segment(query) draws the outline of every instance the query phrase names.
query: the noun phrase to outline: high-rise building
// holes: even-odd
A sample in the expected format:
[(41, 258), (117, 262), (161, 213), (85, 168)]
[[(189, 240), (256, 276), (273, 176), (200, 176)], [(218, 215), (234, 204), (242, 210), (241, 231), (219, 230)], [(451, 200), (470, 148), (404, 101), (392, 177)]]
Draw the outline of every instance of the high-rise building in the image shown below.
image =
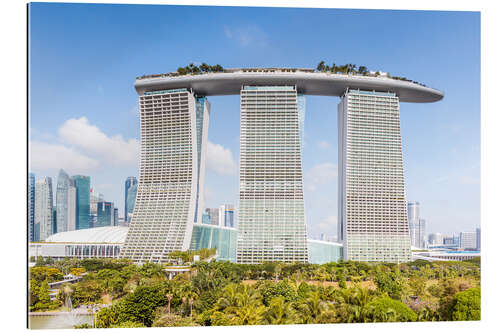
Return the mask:
[(67, 227), (66, 231), (72, 231), (76, 230), (76, 223), (77, 217), (76, 208), (77, 201), (76, 192), (76, 188), (74, 180), (70, 179), (70, 181), (69, 185), (67, 189), (67, 197), (68, 201), (67, 210)]
[(37, 241), (43, 241), (50, 236), (53, 232), (53, 204), (52, 181), (51, 177), (45, 177), (36, 181), (35, 188), (35, 225), (38, 225), (39, 233)]
[[(189, 250), (194, 220), (200, 221), (202, 210), (198, 193), (203, 193), (204, 162), (205, 158), (210, 105), (205, 98), (198, 97), (187, 89), (147, 91), (140, 95), (141, 139), (140, 179), (130, 228), (120, 255), (129, 258), (138, 263), (148, 262), (169, 262), (169, 252), (180, 250)], [(198, 137), (202, 137), (199, 145)]]
[(208, 212), (204, 212), (202, 215), (202, 223), (205, 224), (211, 224), (211, 218), (209, 213)]
[(113, 221), (112, 225), (114, 226), (118, 226), (119, 224), (118, 208), (114, 208), (113, 215)]
[[(169, 261), (168, 255), (172, 250), (187, 250), (194, 225), (202, 225), (203, 199), (204, 158), (209, 112), (205, 96), (240, 94), (240, 176), (238, 218), (237, 263), (259, 263), (265, 261), (308, 262), (304, 208), (302, 164), (303, 128), (305, 116), (305, 94), (342, 97), (339, 107), (339, 236), (345, 248), (345, 257), (349, 260), (402, 262), (410, 260), (411, 254), (402, 162), (399, 102), (429, 103), (441, 100), (444, 96), (442, 92), (411, 81), (398, 80), (374, 73), (370, 75), (319, 73), (313, 69), (291, 68), (234, 68), (197, 75), (183, 75), (172, 73), (139, 76), (134, 85), (139, 96), (141, 125), (141, 146), (140, 179), (131, 225), (121, 255), (139, 263), (147, 261)], [(213, 219), (211, 223), (222, 225), (226, 220)]]
[(476, 228), (476, 248), (479, 252), (481, 249), (481, 233), (480, 228)]
[(297, 262), (307, 262), (308, 258), (303, 190), (301, 129), (300, 114), (306, 110), (298, 110), (304, 103), (297, 102), (304, 97), (298, 94), (295, 86), (243, 86), (240, 92), (241, 103), (240, 140), (240, 175), (238, 221), (237, 262), (252, 264), (268, 261)]
[(52, 234), (54, 234), (58, 232), (57, 225), (57, 208), (55, 207), (53, 207), (53, 221), (52, 230)]
[(457, 246), (459, 245), (456, 241), (455, 237), (451, 236), (445, 236), (447, 237), (443, 237), (443, 243), (441, 243), (445, 246)]
[(463, 249), (468, 249), (472, 250), (477, 248), (477, 244), (476, 233), (475, 231), (471, 232), (460, 232), (460, 245), (459, 247)]
[(90, 221), (90, 177), (81, 175), (75, 175), (71, 177), (74, 182), (76, 189), (76, 230), (91, 228)]
[(212, 225), (216, 225), (220, 226), (221, 225), (220, 222), (221, 218), (220, 217), (220, 208), (206, 208), (205, 211), (205, 213), (209, 215), (210, 224)]
[(135, 204), (137, 193), (138, 184), (134, 184), (129, 187), (129, 188), (127, 192), (127, 202), (126, 200), (127, 212), (126, 220), (129, 224), (132, 216), (133, 216), (133, 212)]
[(135, 203), (135, 195), (129, 197), (129, 190), (132, 186), (136, 186), (135, 188), (135, 192), (137, 192), (137, 181), (136, 177), (132, 176), (131, 176), (126, 179), (125, 184), (125, 201), (124, 214), (125, 220), (126, 222), (130, 222), (129, 215), (133, 213), (133, 203), (131, 208), (128, 202), (132, 202)]
[(114, 205), (112, 202), (100, 201), (97, 204), (97, 224), (93, 226), (96, 227), (113, 226), (114, 212)]
[(35, 241), (35, 176), (33, 173), (29, 173), (28, 178), (28, 240), (31, 242)]
[(339, 226), (338, 235), (344, 246), (344, 260), (365, 261), (404, 262), (411, 260), (411, 252), (404, 182), (400, 128), (399, 100), (397, 94), (390, 92), (379, 92), (347, 89), (342, 97), (338, 108), (339, 140), (339, 177), (338, 188)]
[(443, 240), (444, 238), (442, 234), (440, 233), (433, 233), (428, 236), (429, 241), (429, 245), (439, 246), (443, 245)]
[(426, 225), (426, 221), (420, 217), (420, 206), (419, 202), (408, 202), (408, 218), (410, 235), (411, 245), (418, 248), (425, 248), (426, 244), (426, 235), (425, 231)]
[(420, 247), (418, 238), (419, 234), (420, 207), (420, 206), (419, 202), (408, 202), (408, 218), (410, 237), (411, 245), (415, 247)]
[(225, 205), (221, 205), (220, 210), (221, 210), (220, 214), (223, 219), (223, 223), (221, 223), (221, 226), (229, 227), (234, 228), (234, 206), (231, 204), (223, 204)]
[(74, 182), (65, 171), (61, 169), (58, 176), (56, 192), (56, 202), (57, 218), (56, 227), (58, 232), (70, 231), (69, 227), (75, 225), (76, 213), (76, 195), (75, 197), (76, 190)]

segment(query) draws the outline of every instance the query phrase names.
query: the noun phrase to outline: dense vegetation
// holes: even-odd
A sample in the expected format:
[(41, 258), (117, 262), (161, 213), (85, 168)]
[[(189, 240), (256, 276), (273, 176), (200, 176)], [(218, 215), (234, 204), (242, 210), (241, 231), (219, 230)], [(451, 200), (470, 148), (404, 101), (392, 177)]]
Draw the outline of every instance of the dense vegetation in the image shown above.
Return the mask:
[[(336, 65), (334, 62), (331, 66), (327, 65), (322, 60), (317, 66), (316, 70), (320, 72), (325, 72), (345, 74), (357, 74), (365, 76), (369, 74), (369, 69), (365, 66), (359, 66), (359, 67), (354, 64)], [(418, 82), (407, 79), (406, 77), (392, 76), (388, 73), (386, 73), (387, 77), (398, 80), (406, 81), (415, 83), (426, 86)], [(380, 71), (376, 71), (375, 76), (381, 75)]]
[(224, 262), (198, 262), (193, 264), (191, 272), (178, 275), (170, 281), (163, 271), (164, 266), (150, 263), (138, 267), (125, 260), (106, 260), (102, 259), (66, 260), (55, 262), (40, 262), (31, 269), (30, 292), (30, 303), (32, 311), (41, 310), (47, 302), (43, 289), (45, 284), (58, 279), (67, 272), (86, 273), (79, 283), (62, 285), (56, 302), (61, 305), (70, 296), (73, 305), (99, 303), (108, 305), (99, 311), (97, 318), (97, 327), (143, 327), (278, 324), (414, 321), (480, 320), (480, 264), (478, 260), (466, 262), (437, 262), (417, 261), (410, 263), (397, 264), (349, 262), (330, 263), (321, 265), (269, 263), (258, 265), (243, 265)]

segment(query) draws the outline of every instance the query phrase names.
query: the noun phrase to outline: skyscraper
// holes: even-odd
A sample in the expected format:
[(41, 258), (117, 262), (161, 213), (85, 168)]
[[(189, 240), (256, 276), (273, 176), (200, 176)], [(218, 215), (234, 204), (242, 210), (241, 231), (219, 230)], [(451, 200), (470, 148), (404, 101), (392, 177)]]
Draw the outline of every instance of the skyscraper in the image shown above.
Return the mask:
[(299, 114), (305, 110), (299, 110), (298, 105), (305, 105), (297, 100), (303, 97), (298, 96), (295, 86), (243, 86), (240, 92), (241, 103), (240, 156), (240, 177), (238, 219), (237, 263), (259, 264), (264, 261), (307, 262), (308, 258), (304, 207), (301, 146), (301, 134)]
[(54, 234), (58, 232), (57, 225), (57, 211), (56, 207), (53, 207), (53, 221), (52, 230), (52, 234)]
[(342, 97), (338, 108), (339, 140), (339, 193), (338, 197), (339, 203), (338, 232), (339, 238), (344, 245), (344, 260), (365, 261), (404, 262), (411, 260), (411, 253), (403, 171), (400, 127), (399, 100), (395, 93), (347, 89)]
[(115, 226), (118, 226), (119, 224), (118, 208), (114, 208), (113, 215), (113, 224), (111, 225)]
[(37, 180), (35, 186), (35, 224), (37, 224), (39, 229), (39, 241), (43, 241), (53, 233), (53, 206), (52, 179), (49, 177), (44, 177), (44, 178)]
[(73, 194), (76, 190), (74, 184), (74, 182), (63, 169), (61, 169), (58, 176), (56, 194), (56, 220), (57, 232), (69, 231), (69, 226), (74, 224), (75, 215), (76, 207), (76, 198)]
[(443, 235), (440, 233), (433, 233), (428, 236), (429, 241), (429, 245), (439, 246), (444, 244), (443, 243), (444, 238)]
[(67, 189), (67, 198), (68, 202), (67, 209), (67, 227), (66, 231), (72, 231), (76, 230), (76, 222), (77, 218), (76, 207), (77, 204), (76, 189), (75, 183), (73, 179), (70, 179), (69, 185)]
[(35, 176), (33, 173), (29, 173), (28, 178), (28, 241), (32, 242), (35, 241)]
[(212, 225), (216, 225), (220, 226), (220, 217), (221, 211), (220, 213), (220, 208), (206, 208), (205, 212), (209, 215), (210, 219), (209, 218), (211, 226)]
[(339, 111), (339, 186), (339, 234), (345, 246), (347, 258), (353, 260), (402, 262), (410, 259), (411, 254), (404, 186), (399, 119), (399, 101), (425, 103), (438, 101), (444, 97), (442, 92), (411, 81), (391, 79), (387, 76), (325, 73), (305, 68), (234, 68), (195, 75), (181, 75), (177, 73), (139, 76), (134, 85), (139, 96), (141, 123), (141, 147), (140, 180), (132, 221), (121, 255), (139, 263), (147, 261), (168, 261), (170, 251), (187, 249), (195, 221), (199, 224), (204, 206), (202, 202), (205, 146), (209, 111), (205, 96), (240, 94), (241, 117), (240, 138), (240, 179), (238, 216), (237, 263), (259, 263), (265, 261), (308, 262), (304, 209), (302, 163), (303, 126), (305, 117), (305, 95), (343, 96)]
[[(200, 197), (197, 192), (203, 193), (203, 181), (199, 181), (204, 177), (203, 163), (199, 160), (205, 160), (207, 131), (209, 118), (209, 103), (205, 98), (201, 99), (186, 89), (147, 91), (140, 95), (141, 141), (140, 180), (133, 215), (125, 242), (120, 255), (139, 263), (148, 261), (159, 262), (166, 262), (170, 260), (168, 256), (172, 251), (189, 249), (194, 220), (201, 220), (201, 210), (197, 206)], [(201, 115), (203, 126), (198, 125)], [(197, 106), (203, 107), (200, 112)], [(198, 140), (201, 135), (201, 145)]]
[(98, 192), (93, 188), (90, 188), (90, 211), (89, 226), (90, 228), (97, 227), (99, 223), (98, 222), (98, 203), (100, 202), (104, 202), (104, 195)]
[(477, 246), (476, 244), (476, 248), (479, 252), (481, 249), (481, 233), (480, 228), (476, 228), (476, 240)]
[(231, 204), (225, 204), (220, 207), (221, 211), (221, 215), (223, 216), (223, 221), (222, 226), (234, 228), (234, 206)]
[(114, 205), (112, 202), (100, 201), (97, 204), (97, 224), (93, 226), (95, 227), (113, 226), (114, 212)]
[(90, 228), (90, 177), (81, 175), (75, 175), (70, 178), (74, 181), (76, 189), (76, 230), (85, 229)]
[[(136, 177), (132, 176), (131, 176), (126, 179), (125, 184), (125, 198), (124, 217), (126, 222), (130, 222), (129, 218), (129, 214), (133, 214), (133, 204), (130, 208), (129, 202), (133, 201), (135, 204), (135, 195), (134, 195), (132, 200), (132, 196), (129, 197), (129, 191), (132, 186), (135, 186), (137, 186), (137, 181)], [(137, 187), (135, 187), (135, 192), (137, 189)]]
[(411, 246), (419, 248), (424, 248), (425, 246), (426, 235), (425, 232), (426, 223), (424, 219), (421, 219), (420, 214), (420, 206), (419, 202), (408, 202), (408, 219), (410, 235)]
[(138, 184), (134, 184), (129, 187), (129, 188), (127, 192), (127, 202), (126, 200), (127, 214), (126, 218), (127, 223), (130, 223), (130, 220), (133, 215), (134, 208), (137, 194)]
[(475, 231), (473, 232), (460, 232), (460, 243), (459, 247), (463, 249), (469, 249), (467, 250), (477, 249), (477, 244), (476, 233)]

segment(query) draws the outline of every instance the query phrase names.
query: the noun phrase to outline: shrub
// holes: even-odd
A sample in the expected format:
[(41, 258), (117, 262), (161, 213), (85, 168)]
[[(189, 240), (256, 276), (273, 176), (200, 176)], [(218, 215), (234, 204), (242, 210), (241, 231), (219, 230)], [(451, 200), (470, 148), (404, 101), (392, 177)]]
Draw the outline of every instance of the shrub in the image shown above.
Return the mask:
[(480, 320), (481, 314), (481, 294), (480, 287), (472, 288), (458, 293), (454, 296), (451, 311), (451, 319), (455, 321), (476, 320)]
[(402, 302), (392, 299), (386, 296), (384, 296), (368, 303), (366, 306), (366, 318), (368, 322), (411, 322), (417, 320), (417, 314)]

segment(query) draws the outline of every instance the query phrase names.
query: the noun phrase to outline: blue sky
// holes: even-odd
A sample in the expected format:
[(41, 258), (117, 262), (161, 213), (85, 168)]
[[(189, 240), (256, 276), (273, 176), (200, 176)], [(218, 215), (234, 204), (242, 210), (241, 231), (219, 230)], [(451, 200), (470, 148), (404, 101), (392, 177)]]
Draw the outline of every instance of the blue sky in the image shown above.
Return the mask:
[[(427, 220), (428, 232), (454, 233), (479, 227), (480, 215), (480, 15), (476, 12), (456, 12), (210, 7), (151, 5), (35, 4), (30, 6), (30, 117), (31, 169), (38, 176), (55, 176), (62, 166), (69, 174), (90, 174), (94, 188), (116, 203), (123, 215), (124, 183), (127, 176), (138, 175), (139, 122), (136, 93), (133, 87), (135, 76), (173, 71), (191, 62), (197, 63), (220, 64), (225, 67), (274, 66), (315, 67), (320, 60), (338, 64), (352, 63), (410, 78), (443, 91), (446, 97), (440, 102), (428, 104), (401, 103), (401, 126), (407, 198), (421, 202), (421, 216)], [(304, 174), (307, 223), (309, 235), (316, 236), (323, 232), (329, 236), (336, 236), (337, 198), (337, 128), (336, 111), (339, 98), (307, 96), (305, 125)], [(209, 97), (212, 107), (209, 134), (210, 145), (206, 178), (206, 206), (214, 207), (226, 202), (237, 204), (239, 143), (239, 96)]]

